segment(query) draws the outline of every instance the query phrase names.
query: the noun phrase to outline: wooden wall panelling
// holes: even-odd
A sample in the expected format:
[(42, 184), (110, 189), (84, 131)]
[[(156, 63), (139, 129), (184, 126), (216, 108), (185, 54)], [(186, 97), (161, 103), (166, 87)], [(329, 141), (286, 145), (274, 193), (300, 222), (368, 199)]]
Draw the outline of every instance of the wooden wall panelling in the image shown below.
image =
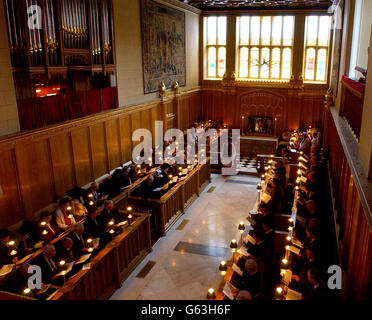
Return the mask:
[(109, 172), (107, 162), (107, 158), (105, 142), (105, 134), (104, 125), (103, 121), (98, 123), (94, 124), (89, 127), (90, 137), (91, 153), (92, 157), (93, 173), (94, 179), (98, 178)]
[(369, 297), (372, 289), (372, 274), (371, 270), (372, 256), (372, 234), (367, 215), (365, 211), (366, 206), (362, 204), (362, 199), (358, 189), (359, 177), (354, 177), (352, 168), (346, 156), (344, 146), (338, 134), (340, 128), (336, 128), (335, 121), (329, 108), (326, 115), (325, 127), (326, 125), (325, 146), (328, 150), (333, 190), (334, 188), (335, 206), (338, 211), (338, 217), (337, 221), (340, 231), (338, 235), (341, 252), (341, 265), (343, 269), (343, 277), (345, 286), (343, 288), (346, 299), (365, 299)]
[(141, 111), (141, 128), (149, 130), (151, 133), (152, 127), (152, 114), (151, 109), (153, 108), (151, 108)]
[[(233, 126), (235, 128), (241, 128), (242, 124), (242, 114), (244, 108), (249, 107), (243, 100), (249, 99), (249, 105), (255, 105), (257, 108), (255, 115), (270, 115), (277, 118), (276, 132), (279, 137), (285, 129), (297, 129), (301, 126), (309, 125), (314, 126), (316, 122), (319, 124), (323, 123), (324, 117), (324, 91), (309, 91), (297, 89), (285, 88), (247, 87), (229, 87), (225, 88), (221, 87), (210, 88), (210, 87), (202, 89), (201, 94), (202, 117), (207, 120), (221, 121), (225, 124)], [(273, 110), (272, 104), (275, 96), (282, 98), (281, 111)]]
[(20, 184), (22, 193), (25, 212), (25, 218), (33, 220), (36, 211), (40, 210), (55, 201), (56, 197), (55, 192), (54, 182), (48, 142), (45, 138), (41, 140), (16, 146), (17, 166), (19, 170)]
[[(141, 113), (139, 112), (135, 112), (130, 115), (131, 128), (131, 132), (130, 139), (132, 140), (132, 134), (138, 129), (142, 128), (141, 123)], [(132, 148), (133, 147), (134, 147), (140, 143), (139, 141), (132, 141)]]
[(21, 197), (20, 193), (18, 176), (14, 148), (10, 149), (1, 151), (0, 162), (0, 184), (2, 192), (2, 196), (0, 198), (0, 210), (1, 214), (0, 225), (0, 229), (5, 228), (23, 219), (23, 211)]
[(50, 147), (50, 153), (51, 153), (55, 187), (57, 199), (58, 198), (62, 197), (66, 191), (74, 187), (76, 182), (73, 164), (73, 157), (71, 141), (70, 136), (68, 132), (61, 134), (50, 137), (49, 141)]
[(71, 131), (72, 148), (75, 170), (76, 178), (76, 182), (78, 186), (82, 186), (93, 180), (92, 168), (92, 164), (90, 155), (89, 144), (89, 135), (87, 127), (78, 127)]
[(155, 121), (163, 121), (162, 109), (162, 105), (159, 103), (152, 108), (151, 109), (151, 117), (152, 121), (151, 126), (151, 130), (153, 137), (153, 143), (155, 146)]
[(107, 152), (109, 164), (109, 170), (111, 171), (118, 167), (122, 164), (122, 157), (121, 146), (120, 131), (119, 118), (114, 118), (105, 122), (106, 136), (106, 140)]
[(125, 163), (131, 160), (132, 156), (131, 154), (132, 150), (131, 133), (132, 131), (131, 126), (130, 115), (125, 115), (127, 116), (120, 117), (119, 121), (120, 127), (120, 131), (122, 158), (123, 163)]
[[(0, 199), (0, 227), (12, 227), (26, 218), (32, 219), (37, 217), (39, 211), (55, 202), (74, 186), (84, 186), (125, 162), (131, 160), (132, 146), (131, 138), (133, 130), (144, 127), (154, 133), (155, 127), (155, 120), (165, 120), (165, 112), (174, 113), (175, 96), (166, 97), (164, 101), (158, 100), (140, 105), (116, 110), (61, 124), (17, 135), (0, 140), (0, 183), (3, 193)], [(191, 92), (180, 94), (182, 106), (180, 116), (183, 129), (191, 127), (192, 123), (201, 117), (201, 95), (198, 88)], [(175, 118), (171, 118), (170, 127), (175, 127)]]

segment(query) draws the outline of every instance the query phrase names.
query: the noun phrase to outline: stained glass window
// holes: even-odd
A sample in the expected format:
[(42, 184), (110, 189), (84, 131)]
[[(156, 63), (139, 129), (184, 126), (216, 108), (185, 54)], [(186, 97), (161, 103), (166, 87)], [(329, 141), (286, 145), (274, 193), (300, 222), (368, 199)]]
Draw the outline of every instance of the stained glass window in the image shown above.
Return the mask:
[(289, 80), (292, 72), (292, 52), (294, 32), (294, 16), (242, 16), (237, 18), (237, 26), (238, 60), (239, 64), (238, 71), (238, 78), (243, 79), (268, 80)]
[(220, 16), (218, 17), (212, 16), (204, 18), (204, 28), (206, 64), (206, 78), (212, 78), (218, 79), (223, 77), (225, 73), (226, 69), (226, 36), (227, 20), (225, 16)]
[(328, 61), (330, 36), (330, 28), (331, 20), (329, 16), (306, 16), (304, 63), (304, 77), (305, 82), (314, 82), (325, 83), (327, 80)]

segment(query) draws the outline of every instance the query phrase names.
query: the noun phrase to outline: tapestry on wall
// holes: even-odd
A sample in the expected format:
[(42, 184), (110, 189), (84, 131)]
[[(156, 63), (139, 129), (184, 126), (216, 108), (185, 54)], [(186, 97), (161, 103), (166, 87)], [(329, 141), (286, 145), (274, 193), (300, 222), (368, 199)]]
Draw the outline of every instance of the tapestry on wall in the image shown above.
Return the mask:
[(151, 0), (141, 0), (142, 8), (142, 38), (143, 60), (144, 88), (144, 93), (150, 93), (159, 91), (162, 81), (168, 89), (177, 81), (180, 86), (186, 86), (186, 65), (185, 42), (185, 13), (181, 11), (168, 7)]

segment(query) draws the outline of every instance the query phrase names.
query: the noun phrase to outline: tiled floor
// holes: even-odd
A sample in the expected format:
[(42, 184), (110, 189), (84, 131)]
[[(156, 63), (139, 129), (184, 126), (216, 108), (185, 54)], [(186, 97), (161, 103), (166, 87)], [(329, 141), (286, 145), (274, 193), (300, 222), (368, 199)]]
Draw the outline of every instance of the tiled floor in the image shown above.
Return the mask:
[[(245, 218), (254, 205), (257, 193), (256, 188), (259, 178), (243, 175), (228, 177), (217, 175), (212, 175), (213, 180), (203, 193), (169, 231), (166, 237), (161, 238), (155, 245), (152, 252), (146, 257), (111, 299), (118, 300), (143, 299), (148, 300), (184, 300), (205, 299), (208, 288), (212, 287), (217, 288), (221, 280), (218, 269), (219, 264), (221, 260), (227, 260), (231, 258), (229, 247), (230, 240), (240, 236), (237, 227), (240, 221), (246, 222)], [(157, 262), (144, 278), (135, 277), (150, 261)], [(182, 230), (176, 230), (185, 218), (189, 221)], [(210, 193), (206, 192), (213, 186), (217, 187)]]

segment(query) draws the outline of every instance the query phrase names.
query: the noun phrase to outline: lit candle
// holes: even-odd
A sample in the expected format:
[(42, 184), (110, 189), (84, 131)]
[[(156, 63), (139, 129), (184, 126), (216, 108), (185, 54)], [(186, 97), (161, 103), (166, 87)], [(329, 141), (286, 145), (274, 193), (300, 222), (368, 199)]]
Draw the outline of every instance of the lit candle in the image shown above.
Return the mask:
[(94, 248), (93, 250), (93, 240), (92, 238), (88, 238), (87, 241), (88, 252), (93, 252)]
[(244, 222), (240, 222), (239, 226), (238, 224), (238, 229), (241, 234), (243, 234), (243, 233), (245, 229), (245, 227)]
[(227, 266), (225, 261), (221, 261), (219, 268), (220, 273), (221, 275), (225, 275), (227, 270)]
[(26, 288), (25, 290), (24, 288), (23, 294), (25, 295), (29, 295), (31, 292), (32, 291), (28, 288)]
[(234, 239), (233, 239), (230, 244), (230, 247), (233, 253), (236, 252), (237, 246), (237, 241)]
[(275, 291), (275, 299), (278, 300), (282, 300), (283, 298), (283, 291), (282, 287), (277, 287)]
[(214, 300), (216, 297), (215, 290), (213, 288), (209, 288), (211, 289), (208, 289), (207, 299), (210, 300)]

